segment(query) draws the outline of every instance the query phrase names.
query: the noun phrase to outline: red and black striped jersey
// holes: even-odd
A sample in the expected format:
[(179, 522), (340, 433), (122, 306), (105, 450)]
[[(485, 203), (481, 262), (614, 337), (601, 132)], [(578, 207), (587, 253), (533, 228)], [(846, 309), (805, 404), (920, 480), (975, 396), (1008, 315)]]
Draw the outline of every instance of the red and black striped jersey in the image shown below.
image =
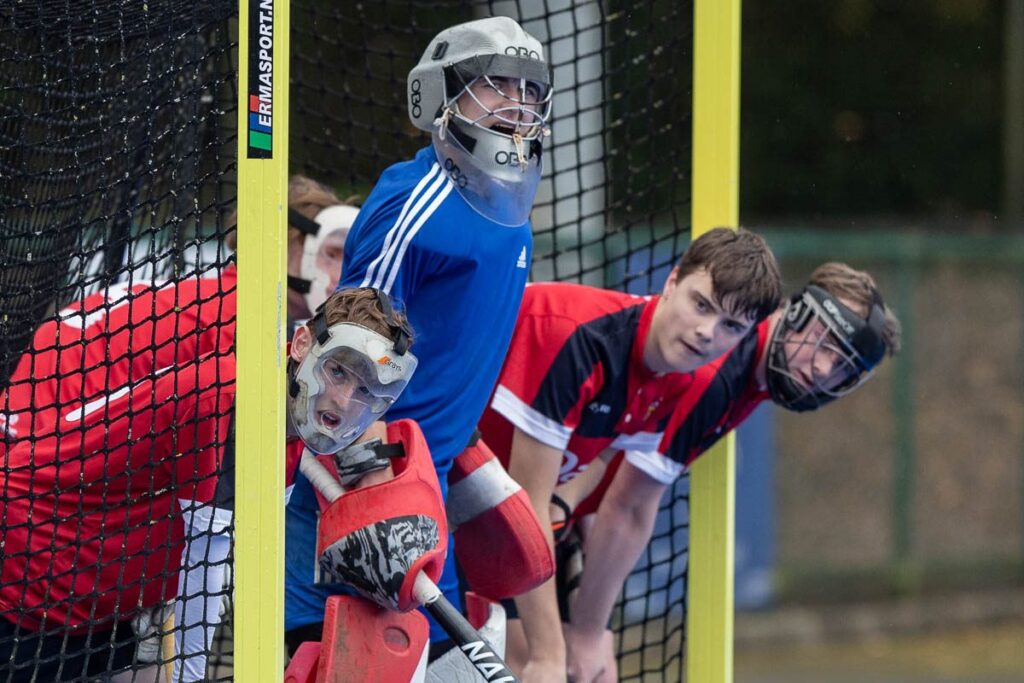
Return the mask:
[(545, 444), (564, 452), (559, 480), (566, 481), (580, 472), (606, 448), (649, 453), (657, 449), (676, 401), (692, 382), (692, 374), (651, 372), (643, 362), (643, 350), (658, 297), (640, 297), (619, 292), (566, 283), (544, 283), (527, 286), (510, 347), (490, 405), (479, 424), (485, 440), (507, 467), (513, 426)]
[[(767, 347), (770, 319), (757, 325), (756, 331), (744, 337), (737, 346), (724, 356), (695, 370), (691, 385), (678, 401), (666, 427), (662, 440), (655, 451), (624, 453), (625, 457), (633, 466), (665, 484), (669, 484), (724, 435), (739, 426), (761, 402), (769, 398), (767, 390), (761, 388), (756, 378), (756, 368)], [(622, 461), (623, 453), (619, 453), (611, 462), (598, 487), (573, 513), (578, 519), (595, 512)]]

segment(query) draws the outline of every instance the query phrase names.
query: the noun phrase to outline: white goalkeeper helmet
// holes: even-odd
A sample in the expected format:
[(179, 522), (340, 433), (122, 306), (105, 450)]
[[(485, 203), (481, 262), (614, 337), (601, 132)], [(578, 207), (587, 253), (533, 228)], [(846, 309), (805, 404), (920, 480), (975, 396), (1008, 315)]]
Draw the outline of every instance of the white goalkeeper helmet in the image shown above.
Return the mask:
[(458, 24), (441, 32), (431, 41), (419, 62), (408, 75), (408, 111), (414, 126), (430, 133), (440, 162), (464, 199), (480, 214), (502, 225), (520, 225), (527, 220), (540, 178), (542, 139), (551, 133), (548, 127), (552, 96), (551, 69), (544, 57), (542, 45), (509, 17), (496, 17)]
[(333, 454), (347, 447), (375, 421), (381, 417), (399, 397), (415, 371), (417, 360), (409, 350), (411, 334), (409, 329), (396, 321), (387, 295), (378, 291), (377, 296), (395, 340), (355, 323), (341, 323), (328, 327), (324, 311), (321, 307), (307, 324), (313, 337), (311, 346), (303, 359), (290, 368), (287, 403), (290, 423), (294, 431), (311, 451), (321, 454)]
[(303, 244), (303, 253), (300, 268), (300, 277), (309, 282), (309, 289), (304, 295), (309, 311), (316, 311), (326, 300), (334, 290), (340, 277), (341, 267), (340, 259), (321, 252), (322, 248), (331, 244), (343, 246), (348, 233), (354, 223), (358, 213), (358, 207), (346, 205), (334, 205), (321, 210), (313, 219), (319, 228), (315, 234), (307, 234)]

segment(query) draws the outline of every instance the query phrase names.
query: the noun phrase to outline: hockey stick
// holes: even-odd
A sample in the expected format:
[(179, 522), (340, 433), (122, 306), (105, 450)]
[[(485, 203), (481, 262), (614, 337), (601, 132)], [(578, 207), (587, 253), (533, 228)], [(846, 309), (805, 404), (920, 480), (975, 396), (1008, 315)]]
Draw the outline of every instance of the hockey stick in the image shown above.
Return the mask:
[(160, 665), (160, 670), (163, 674), (166, 683), (173, 683), (174, 660), (176, 655), (175, 646), (174, 628), (175, 622), (175, 614), (172, 609), (167, 618), (160, 627), (162, 633), (160, 647), (162, 663)]
[[(503, 660), (480, 634), (441, 592), (439, 588), (422, 570), (415, 578), (413, 592), (416, 598), (445, 631), (485, 680), (494, 683), (519, 683), (519, 679), (510, 671)], [(333, 502), (346, 491), (337, 480), (308, 450), (304, 450), (300, 460), (299, 469), (328, 501)]]

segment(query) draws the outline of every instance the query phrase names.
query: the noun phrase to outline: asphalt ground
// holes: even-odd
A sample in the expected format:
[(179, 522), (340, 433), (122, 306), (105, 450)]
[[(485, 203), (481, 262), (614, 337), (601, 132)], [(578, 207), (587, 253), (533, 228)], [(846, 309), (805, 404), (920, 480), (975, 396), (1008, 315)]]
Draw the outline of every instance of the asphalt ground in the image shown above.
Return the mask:
[(777, 643), (767, 648), (758, 647), (736, 651), (734, 683), (1024, 683), (1024, 614), (1020, 622), (966, 627), (914, 635), (888, 636), (880, 635), (847, 641), (785, 646)]

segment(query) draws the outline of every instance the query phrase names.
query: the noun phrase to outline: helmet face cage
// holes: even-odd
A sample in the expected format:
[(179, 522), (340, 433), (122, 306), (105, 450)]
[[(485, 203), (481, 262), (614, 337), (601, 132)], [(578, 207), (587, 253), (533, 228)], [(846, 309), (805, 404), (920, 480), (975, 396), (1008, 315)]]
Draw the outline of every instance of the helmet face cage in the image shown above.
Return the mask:
[[(547, 126), (550, 117), (553, 92), (547, 70), (535, 60), (492, 55), (474, 57), (445, 69), (443, 108), (465, 123), (482, 128), (490, 133), (511, 139), (518, 136), (520, 140), (528, 142), (540, 139), (549, 132)], [(472, 86), (482, 81), (503, 98), (506, 104), (492, 109), (482, 102)], [(473, 118), (467, 117), (457, 104), (464, 95), (473, 100), (483, 113)], [(482, 125), (483, 120), (494, 118), (502, 126), (497, 129)], [(507, 127), (511, 132), (500, 130)]]
[(771, 340), (768, 353), (767, 380), (772, 399), (786, 408), (797, 411), (812, 410), (852, 392), (871, 377), (885, 350), (881, 335), (884, 318), (879, 301), (872, 304), (871, 313), (866, 321), (820, 287), (810, 286), (789, 302)]
[(359, 359), (352, 349), (342, 348), (335, 352), (320, 356), (312, 369), (316, 391), (312, 392), (308, 404), (308, 421), (329, 443), (338, 444), (355, 439), (378, 417), (386, 412), (395, 399), (397, 386), (389, 388), (380, 384), (372, 374), (367, 373), (368, 359)]

